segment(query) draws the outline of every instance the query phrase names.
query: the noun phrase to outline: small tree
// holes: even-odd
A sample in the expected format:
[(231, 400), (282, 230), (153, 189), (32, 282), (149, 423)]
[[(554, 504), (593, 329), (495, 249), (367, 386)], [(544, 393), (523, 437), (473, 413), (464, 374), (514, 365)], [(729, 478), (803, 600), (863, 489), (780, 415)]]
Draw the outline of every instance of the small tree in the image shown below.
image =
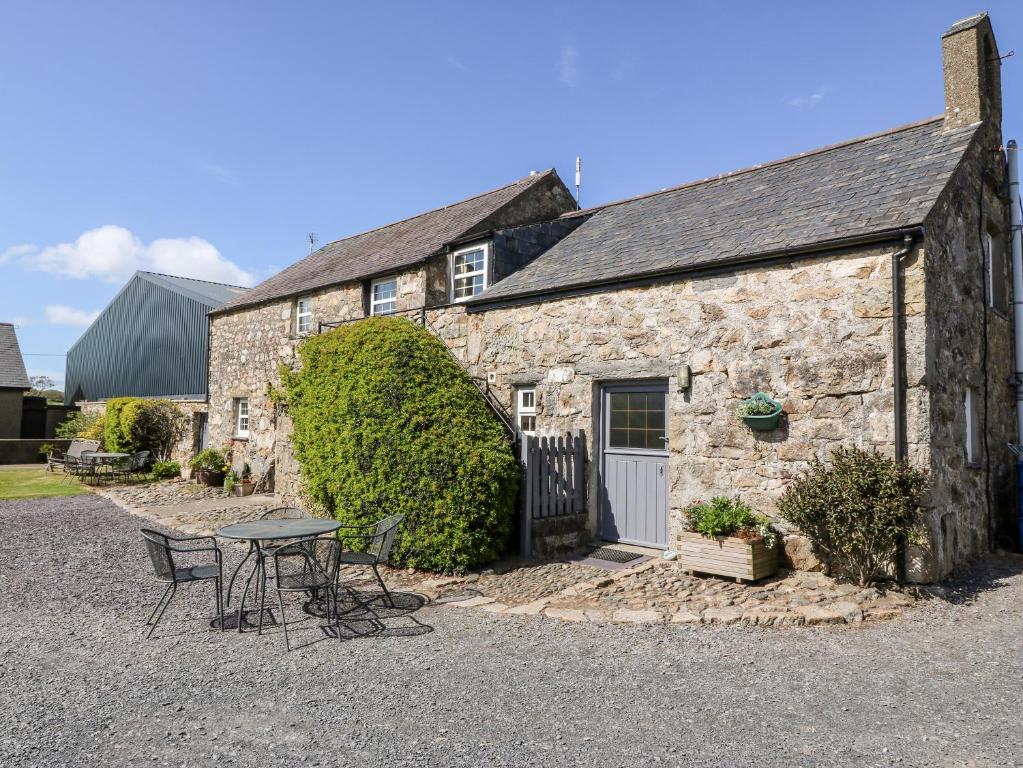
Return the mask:
[(151, 400), (139, 398), (119, 398), (108, 401), (105, 439), (107, 450), (129, 452), (149, 450), (155, 459), (168, 460), (175, 444), (186, 436), (189, 424), (188, 417), (172, 402), (165, 400)]
[(105, 432), (105, 414), (87, 414), (80, 411), (76, 411), (69, 414), (65, 420), (55, 427), (55, 437), (62, 439), (72, 439), (76, 438), (103, 441)]
[(874, 450), (869, 452), (853, 447), (836, 449), (831, 455), (830, 467), (816, 460), (805, 474), (790, 485), (778, 504), (782, 516), (810, 538), (838, 571), (856, 577), (860, 585), (868, 584), (894, 565), (900, 541), (912, 540), (919, 535), (920, 500), (927, 486), (926, 473), (914, 468), (905, 461), (897, 462)]

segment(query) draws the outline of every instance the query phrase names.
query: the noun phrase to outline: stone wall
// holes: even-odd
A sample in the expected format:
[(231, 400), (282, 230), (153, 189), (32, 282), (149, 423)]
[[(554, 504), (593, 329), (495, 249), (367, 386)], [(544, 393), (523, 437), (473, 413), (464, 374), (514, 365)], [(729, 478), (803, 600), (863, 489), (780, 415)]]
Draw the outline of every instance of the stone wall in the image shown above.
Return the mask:
[[(537, 386), (537, 431), (550, 435), (582, 427), (590, 437), (589, 457), (599, 456), (596, 423), (599, 387), (606, 382), (659, 378), (669, 382), (670, 520), (672, 539), (680, 527), (682, 509), (694, 500), (721, 494), (739, 494), (769, 515), (787, 482), (839, 444), (872, 447), (893, 453), (890, 256), (901, 244), (888, 245), (707, 277), (478, 312), (449, 307), (428, 312), (430, 325), (477, 377), (497, 374), (492, 393), (511, 411), (514, 387), (528, 384)], [(926, 468), (928, 407), (924, 376), (923, 272), (919, 249), (906, 263), (907, 362), (910, 459)], [(769, 433), (750, 432), (733, 414), (740, 401), (761, 390), (783, 401), (788, 420), (784, 429)], [(590, 531), (596, 534), (598, 488), (592, 460), (589, 464)], [(685, 392), (678, 387), (678, 373), (684, 364), (692, 367), (692, 387)]]
[[(1014, 412), (1015, 392), (1009, 382), (1013, 367), (1012, 324), (1010, 315), (987, 307), (987, 259), (982, 243), (983, 228), (994, 227), (1008, 253), (1008, 211), (1001, 197), (1006, 175), (998, 148), (1001, 138), (995, 126), (980, 133), (926, 224), (927, 276), (927, 345), (929, 363), (925, 378), (933, 407), (929, 427), (931, 486), (927, 519), (934, 545), (928, 557), (921, 558), (920, 568), (934, 578), (941, 578), (971, 556), (985, 552), (991, 544), (1005, 546), (1011, 542), (1015, 505), (1013, 482), (1014, 459), (1006, 444), (1016, 441)], [(968, 386), (982, 398), (987, 394), (987, 455), (972, 463), (967, 463), (965, 391)], [(1003, 275), (1011, 292), (1011, 279)]]

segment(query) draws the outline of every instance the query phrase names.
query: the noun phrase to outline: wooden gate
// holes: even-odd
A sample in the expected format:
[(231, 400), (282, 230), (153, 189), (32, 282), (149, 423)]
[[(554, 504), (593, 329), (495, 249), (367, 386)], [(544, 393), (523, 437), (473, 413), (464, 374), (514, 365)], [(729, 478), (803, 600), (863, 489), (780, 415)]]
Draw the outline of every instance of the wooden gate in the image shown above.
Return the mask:
[(521, 552), (525, 555), (531, 554), (532, 521), (542, 519), (586, 513), (584, 430), (573, 430), (570, 434), (547, 437), (521, 435), (522, 501)]

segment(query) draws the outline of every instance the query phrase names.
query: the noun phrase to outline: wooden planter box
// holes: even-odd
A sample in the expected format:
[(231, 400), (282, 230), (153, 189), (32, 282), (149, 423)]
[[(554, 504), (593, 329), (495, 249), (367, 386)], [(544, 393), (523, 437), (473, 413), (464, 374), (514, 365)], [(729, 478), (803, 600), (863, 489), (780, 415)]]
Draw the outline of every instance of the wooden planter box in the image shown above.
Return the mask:
[(241, 497), (242, 496), (248, 496), (252, 494), (254, 490), (255, 484), (254, 482), (244, 481), (240, 481), (232, 488), (232, 495)]
[(696, 532), (681, 532), (678, 536), (679, 543), (677, 561), (686, 571), (706, 573), (734, 578), (738, 581), (755, 581), (774, 574), (778, 566), (778, 548), (767, 548), (762, 540), (751, 543), (735, 537), (707, 538)]
[(222, 486), (224, 481), (225, 473), (212, 470), (206, 470), (200, 469), (195, 472), (197, 483), (211, 487)]

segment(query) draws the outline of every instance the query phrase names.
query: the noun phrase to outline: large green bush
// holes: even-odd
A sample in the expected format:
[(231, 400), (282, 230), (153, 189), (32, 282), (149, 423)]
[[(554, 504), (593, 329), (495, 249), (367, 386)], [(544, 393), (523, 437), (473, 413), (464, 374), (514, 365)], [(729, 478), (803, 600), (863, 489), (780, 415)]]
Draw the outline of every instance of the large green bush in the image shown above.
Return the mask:
[(407, 319), (376, 317), (355, 322), (309, 339), (300, 346), (301, 370), (283, 373), (289, 413), (294, 423), (294, 449), (301, 465), (305, 491), (311, 501), (345, 524), (370, 524), (398, 511), (406, 515), (391, 556), (395, 564), (452, 572), (472, 568), (496, 558), (506, 541), (513, 515), (520, 470), (502, 426), (474, 385), (440, 340)]
[(174, 403), (167, 400), (157, 400), (138, 398), (116, 398), (108, 401), (106, 414), (105, 443), (107, 450), (130, 453), (145, 450), (149, 450), (154, 459), (168, 460), (174, 445), (187, 434), (189, 419)]
[(817, 459), (805, 474), (790, 485), (778, 504), (781, 514), (814, 542), (836, 570), (857, 579), (863, 586), (893, 568), (901, 541), (919, 541), (920, 498), (928, 486), (926, 473), (914, 468), (906, 462), (898, 462), (875, 451), (867, 452), (854, 447), (837, 449), (832, 453), (830, 467)]
[(82, 439), (103, 441), (105, 436), (105, 415), (101, 413), (97, 414), (89, 414), (79, 411), (70, 413), (64, 421), (55, 427), (55, 437), (63, 439), (73, 439), (78, 438)]

